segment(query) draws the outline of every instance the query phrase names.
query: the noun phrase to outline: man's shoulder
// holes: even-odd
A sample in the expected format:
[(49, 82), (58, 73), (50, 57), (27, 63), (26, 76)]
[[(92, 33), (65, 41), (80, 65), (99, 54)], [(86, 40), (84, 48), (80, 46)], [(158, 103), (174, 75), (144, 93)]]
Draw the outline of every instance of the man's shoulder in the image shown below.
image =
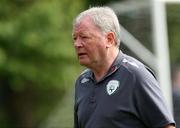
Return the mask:
[(140, 78), (144, 78), (144, 76), (150, 76), (148, 75), (155, 77), (155, 76), (152, 70), (148, 67), (138, 60), (130, 56), (126, 55), (124, 55), (124, 57), (122, 61), (122, 65), (126, 70), (132, 74), (133, 74), (133, 76)]
[(91, 70), (90, 69), (86, 69), (82, 71), (77, 79), (77, 81), (82, 80), (84, 78), (89, 78), (91, 75)]
[(87, 69), (83, 70), (80, 74), (80, 76), (89, 75), (91, 71), (89, 70), (91, 69)]
[(132, 73), (134, 73), (139, 72), (143, 67), (144, 69), (144, 64), (139, 61), (136, 59), (130, 56), (126, 55), (124, 55), (122, 62), (122, 64), (121, 65), (127, 70)]

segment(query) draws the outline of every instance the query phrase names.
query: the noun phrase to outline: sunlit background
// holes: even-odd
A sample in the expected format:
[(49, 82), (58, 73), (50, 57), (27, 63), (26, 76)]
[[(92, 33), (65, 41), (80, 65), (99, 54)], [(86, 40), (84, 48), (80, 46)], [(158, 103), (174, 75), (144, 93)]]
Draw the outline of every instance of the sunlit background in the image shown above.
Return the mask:
[[(123, 52), (135, 57), (140, 60), (153, 69), (154, 72), (158, 74), (157, 67), (154, 62), (154, 58), (156, 51), (153, 35), (152, 5), (151, 0), (0, 0), (0, 128), (73, 128), (73, 113), (74, 83), (79, 74), (85, 69), (79, 65), (74, 52), (72, 38), (71, 40), (73, 18), (80, 12), (92, 6), (98, 5), (99, 6), (105, 5), (110, 7), (115, 10), (123, 29), (125, 29), (127, 33), (123, 34), (122, 41), (120, 48)], [(169, 64), (172, 92), (172, 98), (174, 102), (172, 102), (174, 115), (177, 122), (177, 128), (180, 128), (180, 44), (180, 3), (166, 3), (165, 6), (166, 15), (168, 47), (170, 55), (168, 59)], [(140, 43), (148, 52), (138, 48), (136, 42)], [(153, 57), (148, 58), (148, 55), (152, 55)]]

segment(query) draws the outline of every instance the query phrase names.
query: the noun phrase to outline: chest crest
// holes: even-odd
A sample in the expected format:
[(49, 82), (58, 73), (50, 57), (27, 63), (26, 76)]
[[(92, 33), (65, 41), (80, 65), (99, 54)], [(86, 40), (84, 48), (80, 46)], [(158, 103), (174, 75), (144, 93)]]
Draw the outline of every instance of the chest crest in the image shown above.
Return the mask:
[(108, 94), (108, 95), (112, 95), (119, 87), (120, 82), (116, 80), (111, 80), (111, 82), (110, 80), (106, 86), (106, 90)]

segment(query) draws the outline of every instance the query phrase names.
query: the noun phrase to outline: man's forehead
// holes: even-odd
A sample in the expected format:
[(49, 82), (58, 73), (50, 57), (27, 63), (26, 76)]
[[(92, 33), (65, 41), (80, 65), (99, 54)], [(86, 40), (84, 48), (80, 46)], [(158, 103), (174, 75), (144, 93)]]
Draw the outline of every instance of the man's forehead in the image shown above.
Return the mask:
[(80, 20), (82, 21), (74, 25), (73, 32), (86, 31), (93, 30), (97, 30), (97, 28), (91, 21), (85, 20)]
[(88, 27), (88, 26), (87, 22), (80, 22), (78, 23), (74, 26), (74, 30), (84, 29)]
[(76, 26), (75, 24), (73, 31), (73, 35), (77, 33), (83, 33), (87, 31), (88, 29), (89, 28), (85, 25), (81, 24), (77, 24)]

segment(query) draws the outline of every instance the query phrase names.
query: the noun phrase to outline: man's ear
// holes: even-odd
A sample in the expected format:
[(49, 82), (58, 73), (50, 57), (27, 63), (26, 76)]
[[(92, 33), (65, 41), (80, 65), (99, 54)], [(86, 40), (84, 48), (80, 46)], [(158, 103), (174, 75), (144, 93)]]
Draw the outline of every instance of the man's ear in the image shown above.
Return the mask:
[(106, 36), (107, 40), (106, 48), (108, 48), (112, 46), (113, 45), (115, 45), (115, 36), (114, 32), (108, 32)]

